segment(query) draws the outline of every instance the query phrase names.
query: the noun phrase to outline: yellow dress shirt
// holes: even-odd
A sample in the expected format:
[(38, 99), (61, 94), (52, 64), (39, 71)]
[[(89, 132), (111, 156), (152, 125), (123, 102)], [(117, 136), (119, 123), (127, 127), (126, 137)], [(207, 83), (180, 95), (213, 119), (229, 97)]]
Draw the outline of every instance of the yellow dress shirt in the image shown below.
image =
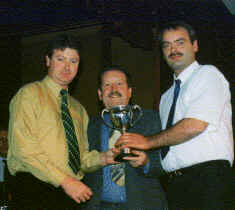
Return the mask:
[(74, 125), (80, 151), (81, 169), (76, 176), (68, 164), (68, 153), (67, 142), (61, 117), (61, 98), (60, 93), (61, 87), (57, 84), (48, 76), (43, 79), (44, 80), (31, 83), (21, 88), (13, 98), (10, 103), (9, 140), (9, 147), (7, 159), (8, 167), (11, 174), (13, 175), (17, 172), (29, 172), (42, 181), (47, 182), (57, 187), (60, 185), (67, 175), (69, 175), (79, 180), (83, 178), (85, 172), (90, 172), (96, 170), (101, 167), (100, 154), (96, 150), (89, 152), (87, 136), (88, 115), (86, 111), (80, 103), (70, 96), (68, 96), (68, 106)]

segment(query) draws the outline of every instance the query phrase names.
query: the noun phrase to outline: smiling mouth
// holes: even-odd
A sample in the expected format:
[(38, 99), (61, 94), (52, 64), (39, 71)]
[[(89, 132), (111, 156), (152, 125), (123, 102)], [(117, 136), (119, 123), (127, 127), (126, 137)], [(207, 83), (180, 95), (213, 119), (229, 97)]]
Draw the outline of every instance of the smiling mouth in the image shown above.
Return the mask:
[(122, 95), (118, 92), (111, 92), (109, 95), (110, 98), (120, 98)]
[(112, 96), (109, 97), (111, 98), (120, 98), (122, 96), (114, 95)]

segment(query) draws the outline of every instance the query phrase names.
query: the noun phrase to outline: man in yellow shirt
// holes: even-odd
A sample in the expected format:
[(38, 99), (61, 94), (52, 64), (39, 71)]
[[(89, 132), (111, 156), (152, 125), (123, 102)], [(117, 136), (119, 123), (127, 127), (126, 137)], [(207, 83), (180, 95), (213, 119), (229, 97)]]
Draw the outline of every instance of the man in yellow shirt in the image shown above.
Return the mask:
[(92, 195), (91, 189), (80, 181), (84, 175), (83, 171), (93, 171), (109, 163), (114, 163), (112, 156), (112, 152), (108, 151), (100, 153), (96, 151), (89, 152), (87, 137), (87, 131), (88, 117), (86, 111), (82, 105), (68, 94), (67, 99), (68, 109), (72, 119), (77, 147), (76, 150), (78, 157), (75, 161), (79, 169), (75, 172), (70, 166), (69, 158), (70, 154), (66, 130), (61, 116), (62, 96), (61, 90), (68, 91), (68, 87), (77, 74), (80, 61), (80, 56), (76, 40), (67, 35), (61, 35), (56, 37), (49, 43), (46, 56), (46, 65), (48, 69), (48, 75), (41, 81), (34, 82), (26, 85), (18, 91), (11, 101), (10, 106), (9, 137), (9, 148), (7, 160), (9, 170), (12, 175), (13, 197), (17, 210), (22, 209), (26, 210), (47, 209), (80, 209), (79, 203), (89, 200)]

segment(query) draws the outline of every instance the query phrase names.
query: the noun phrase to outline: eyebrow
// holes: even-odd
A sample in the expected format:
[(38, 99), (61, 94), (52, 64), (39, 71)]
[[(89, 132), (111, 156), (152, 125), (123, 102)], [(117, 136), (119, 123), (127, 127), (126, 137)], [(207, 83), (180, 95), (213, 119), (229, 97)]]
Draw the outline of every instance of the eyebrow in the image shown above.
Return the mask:
[[(55, 57), (58, 58), (56, 57), (61, 57), (65, 58), (68, 57), (60, 54), (58, 54), (53, 56)], [(80, 60), (80, 59), (79, 55), (78, 57), (75, 56), (73, 57), (73, 56), (69, 58), (72, 59)]]
[[(183, 41), (187, 40), (184, 38), (180, 38), (173, 41), (174, 42)], [(162, 44), (166, 43), (170, 43), (172, 42), (166, 41), (162, 41)]]
[(176, 40), (173, 42), (181, 41), (185, 41), (187, 39), (183, 38), (180, 38)]

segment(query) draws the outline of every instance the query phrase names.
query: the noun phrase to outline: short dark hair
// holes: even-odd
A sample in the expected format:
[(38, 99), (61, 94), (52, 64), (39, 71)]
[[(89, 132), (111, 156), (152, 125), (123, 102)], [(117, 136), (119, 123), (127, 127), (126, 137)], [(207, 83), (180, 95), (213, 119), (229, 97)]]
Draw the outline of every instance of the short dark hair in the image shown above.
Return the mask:
[(174, 22), (170, 22), (166, 24), (162, 27), (160, 29), (158, 39), (160, 42), (160, 44), (162, 44), (164, 31), (165, 32), (169, 30), (177, 30), (179, 28), (183, 28), (188, 32), (190, 39), (191, 43), (193, 44), (194, 41), (197, 40), (196, 32), (190, 24), (189, 26), (189, 24), (182, 21), (172, 21)]
[(60, 34), (49, 41), (48, 44), (46, 51), (46, 54), (50, 59), (53, 54), (55, 49), (64, 50), (67, 48), (70, 48), (76, 50), (79, 54), (80, 43), (78, 39), (71, 35), (67, 34)]
[(131, 76), (127, 70), (117, 65), (112, 65), (114, 66), (110, 66), (99, 72), (98, 79), (98, 84), (100, 91), (102, 88), (102, 78), (105, 73), (111, 71), (119, 71), (123, 73), (125, 75), (128, 86), (128, 87), (132, 87), (132, 80)]

